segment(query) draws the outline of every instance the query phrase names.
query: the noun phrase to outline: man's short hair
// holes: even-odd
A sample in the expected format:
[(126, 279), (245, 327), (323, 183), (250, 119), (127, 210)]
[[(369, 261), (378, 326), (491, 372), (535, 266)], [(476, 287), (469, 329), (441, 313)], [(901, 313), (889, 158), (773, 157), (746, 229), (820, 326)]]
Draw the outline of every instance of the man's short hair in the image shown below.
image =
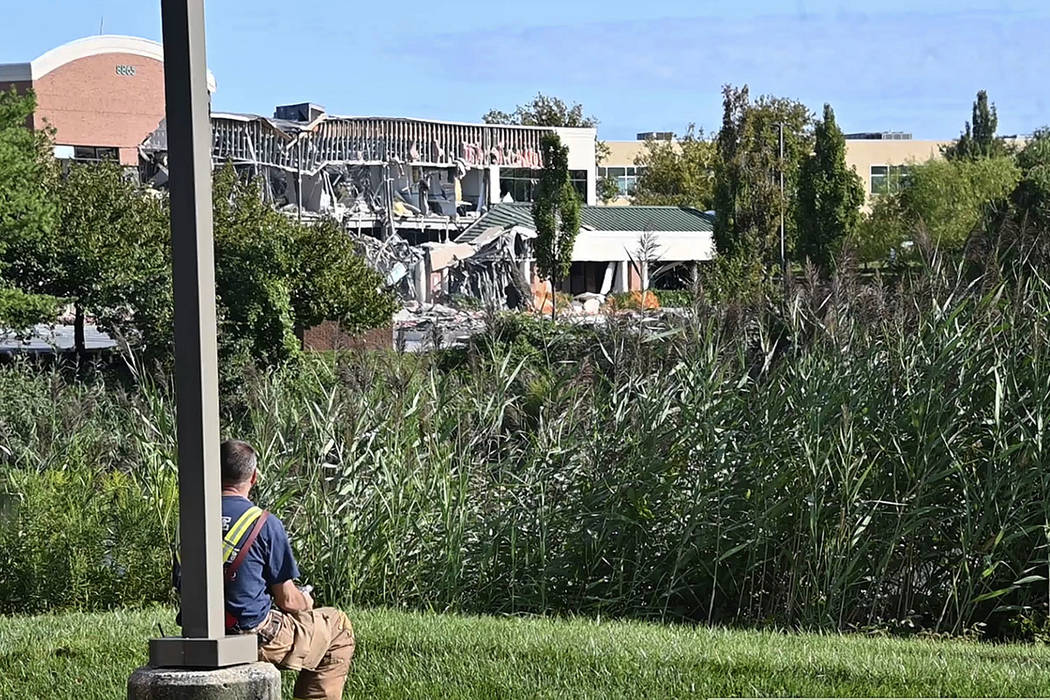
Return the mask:
[(221, 479), (224, 484), (239, 484), (250, 480), (257, 466), (257, 457), (254, 448), (246, 441), (231, 439), (222, 443), (220, 448), (221, 474)]

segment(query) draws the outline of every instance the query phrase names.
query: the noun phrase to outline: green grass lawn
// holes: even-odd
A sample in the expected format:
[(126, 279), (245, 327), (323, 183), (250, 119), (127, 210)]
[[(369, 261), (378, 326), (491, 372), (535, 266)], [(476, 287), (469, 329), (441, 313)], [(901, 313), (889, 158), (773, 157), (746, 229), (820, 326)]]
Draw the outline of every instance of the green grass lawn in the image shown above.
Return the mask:
[[(515, 619), (393, 612), (388, 610), (356, 610), (352, 616), (358, 636), (358, 650), (348, 688), (348, 697), (471, 697), (569, 697), (573, 698), (719, 696), (1044, 696), (1050, 694), (1050, 647), (829, 635), (792, 635), (767, 632), (717, 630), (631, 622), (596, 622), (588, 620)], [(146, 639), (158, 633), (158, 621), (169, 632), (176, 631), (170, 610), (160, 608), (143, 611), (31, 617), (0, 617), (0, 698), (66, 698), (110, 700), (123, 697), (127, 675), (145, 661)], [(290, 697), (291, 674), (285, 674), (286, 697)]]

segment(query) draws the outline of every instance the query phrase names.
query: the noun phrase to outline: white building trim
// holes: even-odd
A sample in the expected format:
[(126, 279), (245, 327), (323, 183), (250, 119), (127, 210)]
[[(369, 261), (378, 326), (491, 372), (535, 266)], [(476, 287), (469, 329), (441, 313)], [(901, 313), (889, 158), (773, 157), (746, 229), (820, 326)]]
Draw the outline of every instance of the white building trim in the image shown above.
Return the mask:
[(581, 230), (575, 241), (572, 254), (572, 262), (626, 262), (639, 257), (639, 238), (644, 235), (652, 236), (655, 246), (655, 258), (661, 262), (698, 261), (713, 260), (715, 250), (711, 232), (683, 231), (601, 231)]

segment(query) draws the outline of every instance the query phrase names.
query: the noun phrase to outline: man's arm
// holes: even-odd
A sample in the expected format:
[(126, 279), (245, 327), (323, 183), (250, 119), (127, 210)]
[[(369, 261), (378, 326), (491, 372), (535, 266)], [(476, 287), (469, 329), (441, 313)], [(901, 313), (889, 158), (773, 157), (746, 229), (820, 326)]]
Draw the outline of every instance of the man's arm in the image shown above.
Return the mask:
[(270, 592), (274, 599), (275, 604), (280, 610), (290, 613), (309, 610), (313, 608), (313, 602), (312, 598), (309, 594), (302, 591), (296, 586), (292, 580), (288, 580), (282, 583), (270, 586)]

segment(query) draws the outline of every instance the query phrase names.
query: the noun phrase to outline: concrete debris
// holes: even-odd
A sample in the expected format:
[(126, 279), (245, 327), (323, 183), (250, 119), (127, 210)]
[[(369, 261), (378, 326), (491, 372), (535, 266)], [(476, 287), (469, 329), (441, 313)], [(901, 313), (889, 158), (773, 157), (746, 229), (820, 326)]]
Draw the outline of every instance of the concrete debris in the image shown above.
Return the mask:
[(486, 326), (486, 313), (481, 311), (463, 310), (440, 304), (425, 304), (411, 303), (394, 316), (394, 342), (397, 349), (407, 352), (418, 352), (464, 345), (470, 337), (483, 331)]

